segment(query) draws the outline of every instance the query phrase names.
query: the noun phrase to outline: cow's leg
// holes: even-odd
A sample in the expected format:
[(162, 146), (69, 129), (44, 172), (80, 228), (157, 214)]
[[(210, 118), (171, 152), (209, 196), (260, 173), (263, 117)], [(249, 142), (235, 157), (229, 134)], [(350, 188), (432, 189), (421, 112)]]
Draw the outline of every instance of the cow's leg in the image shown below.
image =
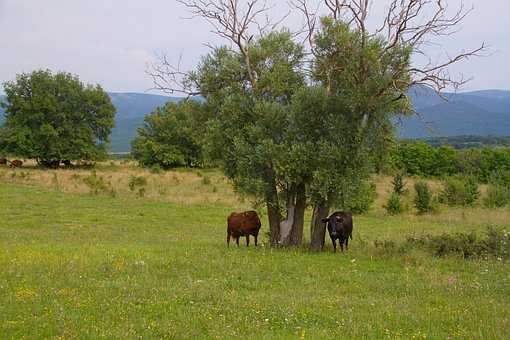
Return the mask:
[(348, 236), (345, 241), (345, 246), (346, 250), (348, 250), (348, 246), (349, 238)]
[(336, 239), (332, 238), (331, 239), (333, 244), (334, 251), (336, 254)]
[(340, 238), (339, 241), (340, 246), (341, 248), (341, 252), (345, 251), (344, 250), (343, 247), (344, 239)]
[(236, 239), (236, 243), (239, 248), (239, 240), (240, 236), (237, 236)]
[(256, 247), (258, 244), (258, 234), (255, 234), (254, 237), (254, 241)]
[(249, 234), (247, 234), (246, 237), (246, 244), (248, 248), (249, 245)]
[(230, 240), (231, 236), (230, 233), (227, 232), (227, 245), (229, 248)]

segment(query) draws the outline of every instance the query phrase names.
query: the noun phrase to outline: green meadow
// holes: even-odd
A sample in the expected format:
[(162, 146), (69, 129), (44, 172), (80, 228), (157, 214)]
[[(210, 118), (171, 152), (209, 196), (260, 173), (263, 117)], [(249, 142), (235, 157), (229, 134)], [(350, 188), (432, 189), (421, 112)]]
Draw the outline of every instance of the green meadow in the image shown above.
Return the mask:
[[(374, 246), (374, 240), (402, 242), (408, 235), (436, 234), (483, 230), (487, 225), (510, 226), (510, 211), (473, 208), (443, 210), (433, 215), (419, 216), (409, 213), (396, 217), (388, 217), (381, 208), (388, 181), (381, 178), (378, 183), (379, 198), (371, 213), (354, 218), (354, 239), (348, 252), (334, 254), (327, 238), (325, 252), (311, 254), (305, 248), (288, 250), (268, 248), (265, 235), (259, 247), (226, 247), (226, 217), (230, 212), (250, 208), (249, 202), (238, 199), (218, 171), (178, 171), (155, 174), (129, 166), (113, 163), (98, 167), (97, 174), (105, 179), (110, 189), (96, 195), (89, 193), (81, 178), (91, 175), (89, 170), (0, 169), (0, 339), (38, 338), (92, 339), (99, 338), (211, 338), (318, 339), (322, 338), (415, 339), (510, 339), (510, 264), (496, 259), (464, 259), (457, 256), (437, 258), (424, 251), (388, 253)], [(146, 193), (138, 195), (127, 188), (128, 177), (135, 173), (148, 179)], [(263, 215), (263, 233), (267, 232), (267, 223)]]

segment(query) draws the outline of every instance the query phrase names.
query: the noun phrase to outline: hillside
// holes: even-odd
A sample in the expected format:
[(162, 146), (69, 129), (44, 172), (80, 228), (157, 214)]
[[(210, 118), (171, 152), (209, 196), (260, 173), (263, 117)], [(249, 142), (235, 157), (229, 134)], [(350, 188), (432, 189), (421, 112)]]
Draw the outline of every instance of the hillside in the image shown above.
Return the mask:
[(510, 91), (490, 90), (460, 93), (455, 94), (449, 93), (445, 94), (446, 101), (430, 90), (423, 88), (418, 88), (409, 92), (418, 115), (403, 119), (401, 124), (398, 128), (398, 136), (402, 138), (415, 138), (438, 137), (467, 135), (478, 136), (510, 136)]
[(157, 95), (136, 93), (109, 93), (113, 103), (117, 110), (115, 127), (112, 131), (111, 138), (112, 152), (125, 152), (130, 150), (130, 142), (136, 135), (136, 129), (143, 124), (144, 116), (152, 111), (156, 108), (163, 105), (169, 101), (177, 101), (178, 98)]
[[(453, 94), (449, 93), (445, 94), (446, 101), (429, 89), (420, 87), (411, 90), (409, 94), (419, 115), (402, 119), (397, 125), (397, 134), (399, 138), (420, 138), (458, 136), (464, 135), (479, 136), (510, 136), (510, 91), (494, 90), (486, 90)], [(131, 93), (110, 93), (113, 104), (117, 107), (116, 125), (112, 132), (111, 139), (113, 152), (124, 152), (130, 150), (130, 142), (136, 134), (136, 129), (142, 125), (144, 116), (168, 101), (178, 101), (179, 98), (151, 94)]]

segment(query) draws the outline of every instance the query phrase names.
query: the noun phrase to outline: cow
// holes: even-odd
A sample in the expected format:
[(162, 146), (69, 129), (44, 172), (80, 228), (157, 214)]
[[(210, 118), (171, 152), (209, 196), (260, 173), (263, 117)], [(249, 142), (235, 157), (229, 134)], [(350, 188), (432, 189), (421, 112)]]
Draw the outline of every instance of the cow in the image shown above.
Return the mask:
[(327, 228), (334, 247), (334, 252), (336, 252), (336, 241), (338, 238), (342, 253), (344, 242), (347, 251), (348, 249), (348, 245), (349, 237), (352, 241), (352, 233), (353, 227), (352, 214), (348, 212), (335, 212), (329, 217), (321, 220), (323, 223), (327, 223)]
[(255, 246), (257, 246), (257, 240), (259, 231), (261, 227), (261, 222), (259, 217), (255, 211), (248, 211), (240, 213), (233, 213), (228, 217), (227, 222), (227, 245), (229, 246), (231, 237), (235, 239), (238, 247), (239, 245), (239, 239), (242, 235), (246, 237), (246, 245), (249, 246), (249, 237), (250, 235), (254, 236)]
[(10, 162), (10, 167), (13, 168), (18, 168), (22, 167), (23, 163), (21, 160), (14, 160)]
[(8, 160), (5, 158), (0, 158), (0, 165), (6, 165), (8, 164)]

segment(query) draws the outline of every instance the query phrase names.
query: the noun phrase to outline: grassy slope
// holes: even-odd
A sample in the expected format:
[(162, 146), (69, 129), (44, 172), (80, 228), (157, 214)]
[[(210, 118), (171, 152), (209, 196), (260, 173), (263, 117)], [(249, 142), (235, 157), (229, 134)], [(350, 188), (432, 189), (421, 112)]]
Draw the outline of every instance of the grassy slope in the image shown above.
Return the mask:
[(357, 232), (350, 253), (341, 255), (328, 252), (316, 254), (299, 251), (276, 251), (263, 247), (225, 248), (225, 216), (234, 208), (224, 203), (208, 204), (192, 200), (188, 205), (126, 196), (114, 198), (62, 192), (40, 187), (8, 183), (5, 179), (0, 185), (0, 334), (7, 338), (60, 336), (90, 338), (101, 336), (114, 337), (224, 338), (228, 337), (303, 338), (361, 337), (370, 338), (509, 338), (510, 331), (510, 277), (508, 264), (494, 261), (466, 261), (455, 259), (434, 259), (422, 254), (413, 254), (400, 258), (381, 256), (370, 244), (374, 238), (401, 238), (406, 233), (425, 229), (432, 231), (472, 229), (476, 223), (463, 224), (452, 218), (452, 223), (438, 217), (421, 220), (408, 217), (388, 218), (375, 214), (355, 219)]

